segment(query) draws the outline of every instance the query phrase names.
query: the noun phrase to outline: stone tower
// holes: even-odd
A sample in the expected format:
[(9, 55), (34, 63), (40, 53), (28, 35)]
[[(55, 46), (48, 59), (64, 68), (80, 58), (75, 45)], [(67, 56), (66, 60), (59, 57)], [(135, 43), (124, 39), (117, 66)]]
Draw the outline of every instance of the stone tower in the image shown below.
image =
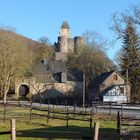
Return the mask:
[(68, 40), (70, 39), (70, 28), (67, 22), (65, 22), (67, 21), (63, 22), (60, 28), (59, 34), (58, 41), (60, 44), (60, 52), (63, 53), (68, 53), (69, 51), (69, 44)]
[(64, 59), (64, 62), (67, 58), (66, 59), (67, 53), (71, 52), (69, 51), (74, 51), (74, 42), (73, 38), (70, 37), (70, 28), (67, 22), (65, 21), (64, 21), (61, 26), (59, 32), (58, 41), (56, 45), (57, 45), (58, 50), (55, 54), (55, 60), (61, 60), (63, 61)]
[(70, 28), (67, 22), (65, 21), (64, 21), (61, 26), (60, 28), (59, 35), (59, 36), (64, 37), (64, 36), (68, 38), (70, 38)]
[(83, 37), (81, 36), (75, 36), (74, 39), (74, 51), (77, 52), (78, 50), (78, 48), (82, 47), (85, 43), (85, 41)]

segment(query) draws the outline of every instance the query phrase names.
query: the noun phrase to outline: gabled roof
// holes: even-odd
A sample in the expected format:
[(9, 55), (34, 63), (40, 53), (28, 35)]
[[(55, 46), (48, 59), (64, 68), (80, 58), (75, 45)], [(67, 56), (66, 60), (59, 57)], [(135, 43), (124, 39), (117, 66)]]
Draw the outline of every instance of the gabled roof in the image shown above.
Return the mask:
[(62, 24), (60, 29), (70, 29), (70, 28), (67, 21), (64, 21)]
[(102, 84), (104, 80), (105, 80), (115, 71), (111, 71), (109, 72), (105, 72), (100, 75), (99, 75), (94, 79), (91, 81), (91, 85), (98, 86)]

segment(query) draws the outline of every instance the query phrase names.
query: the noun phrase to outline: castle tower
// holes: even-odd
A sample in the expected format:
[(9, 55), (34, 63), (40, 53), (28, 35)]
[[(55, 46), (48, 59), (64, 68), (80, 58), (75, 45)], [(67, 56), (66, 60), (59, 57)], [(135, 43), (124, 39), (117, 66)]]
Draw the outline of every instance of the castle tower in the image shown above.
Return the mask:
[(77, 52), (78, 50), (78, 48), (82, 47), (85, 43), (85, 41), (83, 37), (81, 36), (75, 36), (74, 39), (74, 52)]
[(70, 28), (67, 22), (65, 21), (64, 21), (61, 26), (60, 28), (59, 35), (60, 37), (64, 37), (64, 36), (68, 38), (70, 38)]
[(59, 32), (58, 40), (57, 45), (58, 50), (57, 51), (55, 54), (55, 60), (60, 60), (65, 61), (67, 58), (67, 54), (70, 52), (74, 52), (74, 39), (70, 37), (70, 28), (67, 22), (65, 21), (64, 21), (61, 26)]
[(58, 41), (60, 44), (60, 52), (64, 53), (68, 53), (69, 49), (68, 48), (68, 38), (70, 38), (70, 28), (67, 22), (65, 22), (67, 21), (63, 22), (60, 28), (59, 34)]

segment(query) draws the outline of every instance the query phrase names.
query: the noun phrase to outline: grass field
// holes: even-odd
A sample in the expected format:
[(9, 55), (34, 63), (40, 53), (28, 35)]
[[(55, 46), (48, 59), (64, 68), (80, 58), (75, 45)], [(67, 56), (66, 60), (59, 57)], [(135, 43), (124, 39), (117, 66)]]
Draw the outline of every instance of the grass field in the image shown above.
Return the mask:
[[(67, 139), (82, 139), (82, 137), (86, 139), (89, 137), (91, 137), (93, 133), (93, 128), (91, 131), (89, 128), (89, 122), (73, 121), (69, 121), (69, 127), (66, 127), (66, 121), (64, 120), (60, 120), (50, 119), (48, 125), (47, 122), (47, 118), (43, 117), (35, 116), (34, 115), (30, 121), (29, 116), (29, 108), (23, 107), (8, 106), (6, 110), (6, 120), (7, 121), (3, 122), (3, 106), (0, 106), (0, 118), (1, 116), (0, 123), (0, 132), (9, 131), (10, 131), (10, 120), (8, 119), (15, 118), (16, 120), (17, 140), (42, 140)], [(116, 133), (116, 118), (114, 117), (106, 116), (101, 114), (97, 114), (93, 119), (93, 124), (98, 121), (100, 124), (100, 132), (102, 133), (107, 132), (110, 134)], [(5, 134), (7, 135), (0, 135), (0, 140), (10, 140), (10, 134)], [(107, 139), (108, 140), (115, 140), (114, 136), (109, 136), (109, 138), (103, 137), (100, 134), (100, 139), (103, 140)]]

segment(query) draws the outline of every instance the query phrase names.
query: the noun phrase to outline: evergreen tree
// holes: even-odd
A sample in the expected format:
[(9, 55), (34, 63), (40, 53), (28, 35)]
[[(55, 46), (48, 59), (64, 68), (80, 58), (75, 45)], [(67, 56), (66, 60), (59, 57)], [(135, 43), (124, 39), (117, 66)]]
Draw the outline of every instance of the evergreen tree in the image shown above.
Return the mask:
[[(121, 58), (121, 62), (120, 66), (121, 66), (122, 73), (126, 79), (127, 80), (132, 84), (131, 91), (131, 99), (137, 95), (139, 90), (140, 80), (140, 61), (139, 57), (140, 51), (138, 39), (138, 36), (136, 32), (136, 28), (135, 27), (131, 21), (132, 20), (128, 20), (125, 31), (124, 30), (123, 42), (123, 46)], [(127, 76), (128, 73), (128, 78)]]

